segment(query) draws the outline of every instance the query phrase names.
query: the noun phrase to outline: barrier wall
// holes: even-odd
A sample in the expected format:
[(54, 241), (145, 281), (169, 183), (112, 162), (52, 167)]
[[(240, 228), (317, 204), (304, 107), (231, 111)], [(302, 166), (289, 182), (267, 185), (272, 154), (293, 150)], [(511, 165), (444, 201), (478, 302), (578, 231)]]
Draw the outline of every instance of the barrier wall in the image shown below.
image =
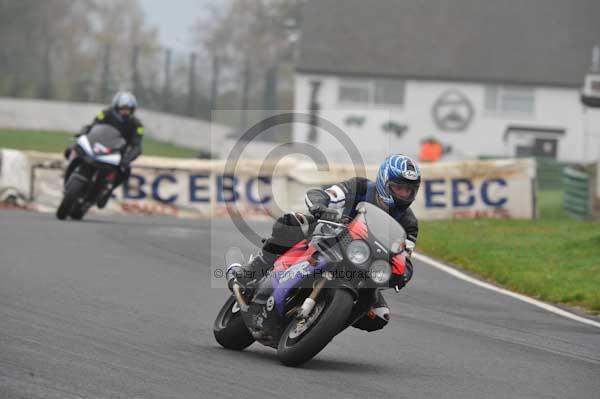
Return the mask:
[[(175, 161), (141, 156), (133, 168), (130, 181), (115, 191), (113, 199), (102, 212), (206, 218), (226, 216), (231, 212), (253, 217), (265, 217), (271, 214), (277, 214), (276, 204), (270, 191), (285, 193), (286, 176), (280, 174), (267, 177), (258, 175), (259, 166), (246, 163), (234, 174), (224, 172), (224, 162), (214, 161)], [(33, 178), (32, 200), (37, 210), (50, 211), (57, 207), (62, 197), (62, 183), (63, 169), (54, 162), (46, 160), (41, 162), (33, 162), (32, 173)], [(265, 170), (265, 174), (270, 175), (270, 171)], [(279, 201), (286, 201), (283, 196)]]
[[(98, 112), (107, 106), (105, 104), (93, 103), (82, 103), (28, 99), (6, 98), (0, 97), (0, 128), (27, 129), (49, 131), (64, 131), (76, 133), (85, 125), (90, 123)], [(145, 125), (146, 134), (150, 137), (166, 142), (182, 146), (209, 152), (215, 148), (219, 148), (226, 135), (232, 130), (227, 126), (196, 119), (147, 110), (143, 108), (136, 112)]]
[[(305, 211), (304, 194), (308, 188), (328, 185), (356, 175), (353, 165), (336, 165), (320, 172), (311, 162), (292, 160), (271, 164), (255, 161), (240, 161), (235, 169), (226, 168), (225, 161), (177, 160), (142, 156), (134, 165), (130, 181), (116, 190), (114, 200), (101, 212), (207, 218), (235, 215), (256, 218), (269, 218), (290, 210)], [(439, 163), (421, 166), (424, 179), (413, 209), (420, 219), (474, 218), (479, 217), (508, 218), (536, 218), (535, 193), (535, 161), (526, 159), (504, 160)], [(18, 173), (20, 177), (4, 177), (0, 182), (0, 189), (19, 180), (20, 188), (29, 200), (31, 208), (42, 211), (54, 211), (62, 198), (62, 180), (64, 163), (60, 155), (51, 155), (31, 152), (26, 154), (21, 153), (19, 167), (3, 168), (3, 177)], [(366, 171), (369, 178), (374, 179), (377, 166), (369, 166)], [(26, 190), (29, 181), (31, 189)]]
[(31, 196), (31, 169), (28, 157), (22, 152), (14, 150), (0, 149), (0, 207), (5, 206), (14, 206), (25, 207)]
[[(524, 219), (537, 217), (536, 200), (536, 176), (535, 159), (506, 159), (499, 160), (448, 162), (421, 165), (423, 180), (419, 193), (412, 208), (421, 220), (464, 218), (515, 218)], [(316, 185), (325, 185), (354, 176), (354, 168), (350, 166), (333, 168), (331, 172), (316, 173), (310, 164), (306, 164), (308, 169), (296, 168), (290, 175), (294, 182), (288, 188), (290, 197), (297, 200), (289, 204), (292, 209), (301, 209), (303, 205), (298, 199), (302, 199), (303, 193), (307, 189)], [(374, 180), (378, 166), (367, 167), (367, 177)]]

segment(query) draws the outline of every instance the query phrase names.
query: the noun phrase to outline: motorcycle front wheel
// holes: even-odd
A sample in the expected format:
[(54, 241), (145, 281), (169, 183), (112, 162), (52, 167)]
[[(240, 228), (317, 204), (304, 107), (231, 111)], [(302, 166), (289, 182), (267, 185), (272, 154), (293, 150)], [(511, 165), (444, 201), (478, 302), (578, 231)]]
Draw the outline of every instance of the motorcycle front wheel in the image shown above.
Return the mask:
[(279, 341), (277, 353), (279, 359), (285, 366), (297, 366), (311, 359), (321, 351), (345, 326), (354, 305), (353, 295), (349, 291), (339, 288), (331, 288), (322, 290), (310, 315), (305, 319), (294, 318), (283, 331)]
[(76, 202), (84, 188), (85, 188), (86, 182), (81, 179), (71, 175), (71, 176), (65, 185), (64, 195), (60, 205), (57, 209), (56, 213), (56, 217), (60, 220), (64, 220), (71, 212)]
[(236, 350), (242, 350), (249, 346), (255, 341), (245, 324), (242, 317), (240, 309), (234, 297), (231, 295), (221, 309), (214, 323), (213, 330), (215, 338), (220, 345), (227, 349)]
[(77, 208), (70, 213), (70, 217), (74, 220), (82, 220), (86, 212), (82, 209), (81, 208)]

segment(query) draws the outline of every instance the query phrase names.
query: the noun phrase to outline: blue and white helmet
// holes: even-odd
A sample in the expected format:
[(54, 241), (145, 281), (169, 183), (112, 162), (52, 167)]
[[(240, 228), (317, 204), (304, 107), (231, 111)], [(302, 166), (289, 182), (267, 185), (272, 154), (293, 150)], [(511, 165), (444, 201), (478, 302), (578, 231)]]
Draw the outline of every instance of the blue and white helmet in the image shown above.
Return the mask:
[(420, 170), (416, 162), (408, 156), (400, 155), (393, 155), (386, 158), (382, 163), (379, 168), (376, 180), (376, 190), (381, 200), (389, 207), (406, 209), (412, 204), (418, 192), (421, 181), (421, 175)]

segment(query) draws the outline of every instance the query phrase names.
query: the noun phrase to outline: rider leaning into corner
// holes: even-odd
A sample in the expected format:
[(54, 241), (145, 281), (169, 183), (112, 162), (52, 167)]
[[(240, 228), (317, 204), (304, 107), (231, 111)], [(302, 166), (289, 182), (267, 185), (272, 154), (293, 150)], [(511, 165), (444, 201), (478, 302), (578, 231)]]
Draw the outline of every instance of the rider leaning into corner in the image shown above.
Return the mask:
[[(96, 115), (92, 123), (83, 127), (77, 136), (88, 134), (94, 125), (101, 124), (107, 124), (117, 129), (125, 140), (127, 144), (125, 151), (124, 151), (116, 180), (111, 190), (107, 190), (101, 194), (97, 202), (98, 208), (104, 208), (108, 201), (112, 192), (117, 187), (129, 178), (131, 170), (130, 165), (142, 152), (141, 144), (144, 132), (144, 128), (141, 122), (134, 114), (137, 107), (137, 101), (135, 97), (131, 92), (125, 91), (119, 91), (114, 96), (110, 107), (102, 110)], [(64, 157), (68, 159), (73, 148), (69, 147), (65, 151)]]
[[(409, 254), (414, 250), (418, 233), (418, 221), (410, 207), (416, 196), (421, 182), (421, 175), (417, 163), (409, 157), (402, 155), (393, 155), (386, 158), (380, 166), (375, 182), (357, 177), (333, 185), (326, 189), (310, 189), (304, 199), (311, 215), (296, 213), (286, 214), (277, 219), (273, 227), (271, 237), (264, 240), (261, 253), (253, 258), (245, 267), (231, 265), (227, 270), (226, 275), (230, 290), (236, 282), (243, 287), (249, 282), (268, 273), (277, 257), (284, 253), (296, 243), (310, 236), (317, 220), (333, 212), (340, 212), (351, 219), (357, 214), (356, 205), (360, 202), (366, 201), (384, 210), (400, 223), (407, 233), (406, 247)], [(353, 326), (366, 331), (381, 330), (389, 321), (389, 307), (378, 289), (372, 306), (367, 315), (357, 321)], [(399, 290), (413, 277), (413, 265), (407, 257), (405, 274), (401, 275), (393, 274), (390, 280), (390, 287)]]

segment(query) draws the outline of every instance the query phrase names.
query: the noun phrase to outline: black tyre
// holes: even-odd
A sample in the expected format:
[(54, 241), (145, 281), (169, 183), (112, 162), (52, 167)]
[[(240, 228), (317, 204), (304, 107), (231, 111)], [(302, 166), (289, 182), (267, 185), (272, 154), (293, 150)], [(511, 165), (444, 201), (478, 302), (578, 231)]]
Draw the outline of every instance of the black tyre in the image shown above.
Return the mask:
[(73, 210), (70, 215), (71, 218), (75, 220), (82, 220), (85, 214), (85, 213), (82, 209), (78, 208), (78, 209)]
[(61, 203), (57, 209), (56, 214), (57, 219), (61, 220), (65, 220), (69, 213), (70, 208), (72, 204), (71, 202), (66, 201), (66, 197), (62, 199)]
[(277, 354), (280, 361), (287, 366), (297, 366), (306, 362), (319, 353), (345, 326), (354, 305), (353, 295), (345, 289), (325, 289), (320, 294), (312, 313), (316, 319), (311, 321), (305, 331), (296, 336), (297, 332), (298, 319), (294, 319), (284, 330), (279, 341)]
[(221, 309), (214, 323), (213, 330), (215, 338), (220, 345), (227, 349), (236, 350), (242, 350), (249, 346), (255, 341), (245, 324), (242, 318), (241, 312), (234, 297), (231, 295)]
[(85, 186), (85, 182), (78, 178), (72, 175), (69, 179), (65, 185), (64, 195), (61, 203), (57, 209), (56, 213), (56, 217), (60, 220), (64, 220), (71, 213), (73, 206), (75, 202), (78, 198), (82, 190)]

